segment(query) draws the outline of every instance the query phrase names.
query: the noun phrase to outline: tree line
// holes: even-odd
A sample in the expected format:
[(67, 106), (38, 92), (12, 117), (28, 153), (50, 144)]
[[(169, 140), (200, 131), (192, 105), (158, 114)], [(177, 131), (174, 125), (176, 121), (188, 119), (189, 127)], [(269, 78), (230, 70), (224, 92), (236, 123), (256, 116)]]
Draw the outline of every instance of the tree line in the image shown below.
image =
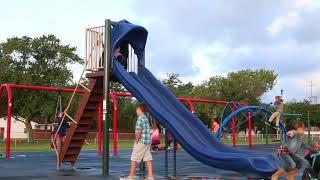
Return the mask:
[[(38, 37), (12, 37), (0, 43), (0, 84), (8, 83), (45, 86), (68, 87), (72, 88), (75, 86), (72, 72), (68, 66), (78, 63), (83, 63), (83, 59), (77, 54), (76, 47), (64, 44), (55, 35), (45, 35)], [(199, 84), (195, 84), (191, 82), (182, 82), (178, 74), (172, 73), (168, 73), (166, 78), (161, 80), (163, 84), (169, 88), (177, 97), (184, 97), (245, 102), (249, 104), (260, 105), (262, 96), (273, 88), (277, 81), (277, 75), (273, 70), (263, 69), (256, 70), (243, 70), (229, 73), (225, 76), (213, 76), (204, 81)], [(54, 122), (55, 116), (54, 115), (57, 97), (58, 93), (15, 89), (13, 92), (13, 117), (19, 119), (25, 124), (30, 136), (32, 137), (30, 121), (36, 121), (50, 123)], [(119, 131), (133, 131), (134, 127), (135, 113), (135, 99), (128, 97), (118, 101), (119, 124)], [(316, 125), (320, 125), (316, 119), (320, 117), (318, 105), (313, 105), (308, 101), (286, 103), (285, 110), (289, 112), (302, 113), (305, 117), (307, 111), (312, 111), (312, 123)], [(196, 110), (196, 114), (205, 124), (210, 125), (212, 118), (220, 116), (223, 107), (217, 105), (198, 103), (195, 104)], [(117, 92), (128, 92), (121, 84), (114, 82), (111, 86), (111, 90)], [(74, 113), (81, 99), (81, 95), (77, 95), (70, 111)], [(63, 93), (63, 104), (66, 105), (71, 95)], [(6, 106), (6, 101), (3, 101), (1, 107), (3, 113)], [(110, 118), (113, 113), (110, 111)]]

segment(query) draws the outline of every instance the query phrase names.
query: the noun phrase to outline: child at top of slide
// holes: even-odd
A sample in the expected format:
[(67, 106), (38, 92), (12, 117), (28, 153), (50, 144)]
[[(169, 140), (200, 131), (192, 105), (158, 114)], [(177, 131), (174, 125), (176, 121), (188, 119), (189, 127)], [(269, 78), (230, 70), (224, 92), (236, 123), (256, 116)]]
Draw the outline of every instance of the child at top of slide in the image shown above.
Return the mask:
[(303, 167), (306, 164), (304, 159), (298, 155), (297, 154), (303, 143), (303, 139), (305, 128), (305, 124), (301, 121), (296, 121), (293, 126), (293, 130), (287, 132), (287, 143), (282, 146), (278, 151), (280, 157), (283, 161), (283, 163), (280, 169), (272, 175), (272, 180), (276, 180), (281, 176), (288, 173), (287, 178), (289, 180), (294, 180), (297, 173), (299, 169)]
[(270, 117), (268, 121), (270, 122), (270, 123), (274, 121), (275, 118), (276, 120), (276, 127), (279, 127), (280, 118), (282, 113), (283, 113), (283, 99), (282, 101), (281, 96), (275, 96), (275, 100), (274, 105), (276, 108), (276, 112), (273, 113)]
[(123, 65), (126, 70), (127, 68), (127, 63), (128, 65), (127, 60), (127, 59), (121, 51), (123, 50), (121, 49), (129, 48), (125, 46), (127, 45), (125, 43), (116, 48), (114, 52), (114, 56), (120, 63), (121, 64)]

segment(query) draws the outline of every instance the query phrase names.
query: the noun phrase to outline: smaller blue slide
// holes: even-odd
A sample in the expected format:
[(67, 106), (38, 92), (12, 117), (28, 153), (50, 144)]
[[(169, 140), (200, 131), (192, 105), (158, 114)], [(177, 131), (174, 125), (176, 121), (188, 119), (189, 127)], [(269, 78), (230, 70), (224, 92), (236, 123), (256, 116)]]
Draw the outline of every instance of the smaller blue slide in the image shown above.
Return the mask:
[(259, 152), (237, 150), (223, 144), (214, 136), (198, 117), (193, 114), (180, 102), (174, 94), (157, 80), (149, 70), (144, 67), (142, 60), (144, 56), (144, 49), (146, 41), (147, 32), (143, 27), (134, 25), (125, 21), (114, 23), (111, 37), (113, 50), (122, 42), (130, 43), (134, 48), (139, 60), (138, 70), (137, 74), (132, 72), (128, 73), (120, 63), (116, 60), (112, 60), (112, 73), (128, 91), (132, 93), (139, 101), (143, 102), (147, 105), (149, 112), (158, 122), (172, 133), (174, 137), (180, 144), (192, 157), (201, 162), (210, 166), (221, 169), (235, 171), (247, 176), (260, 178), (269, 177), (279, 168), (276, 158), (271, 154)]

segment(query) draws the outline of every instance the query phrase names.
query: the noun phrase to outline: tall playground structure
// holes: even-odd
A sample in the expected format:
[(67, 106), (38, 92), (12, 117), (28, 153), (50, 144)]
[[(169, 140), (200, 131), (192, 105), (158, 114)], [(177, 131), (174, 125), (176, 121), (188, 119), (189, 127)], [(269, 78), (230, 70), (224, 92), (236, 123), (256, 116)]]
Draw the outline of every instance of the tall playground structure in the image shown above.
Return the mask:
[[(110, 99), (113, 103), (113, 153), (117, 156), (117, 97), (135, 97), (138, 101), (146, 103), (150, 115), (160, 124), (170, 132), (183, 149), (195, 159), (209, 166), (220, 169), (235, 171), (249, 177), (268, 177), (279, 168), (278, 162), (273, 155), (260, 152), (241, 150), (223, 144), (220, 140), (222, 136), (224, 127), (231, 123), (232, 131), (233, 146), (236, 146), (236, 126), (247, 123), (249, 131), (249, 146), (252, 146), (252, 120), (260, 120), (265, 123), (272, 112), (266, 108), (258, 106), (250, 106), (244, 103), (186, 98), (178, 98), (153, 75), (145, 66), (145, 49), (148, 32), (144, 27), (132, 24), (126, 21), (113, 22), (106, 20), (105, 25), (86, 29), (85, 67), (75, 89), (64, 89), (52, 87), (48, 87), (5, 84), (1, 86), (0, 93), (6, 88), (8, 97), (7, 117), (8, 115), (7, 128), (6, 157), (10, 158), (10, 123), (12, 103), (11, 87), (30, 90), (40, 90), (72, 93), (71, 97), (62, 120), (71, 119), (71, 124), (64, 142), (59, 152), (55, 146), (57, 170), (64, 163), (69, 163), (74, 167), (84, 143), (85, 139), (93, 124), (95, 119), (98, 119), (98, 150), (102, 155), (102, 171), (104, 175), (109, 175), (109, 125), (108, 112), (112, 112), (109, 106)], [(224, 105), (225, 107), (221, 116), (220, 130), (216, 134), (212, 134), (199, 118), (194, 114), (195, 108), (193, 103), (207, 103)], [(128, 53), (126, 70), (114, 57), (115, 50), (124, 43), (127, 47)], [(67, 113), (76, 93), (82, 94), (82, 100), (73, 118)], [(111, 81), (120, 82), (131, 94), (110, 92), (110, 85)], [(287, 132), (281, 120), (280, 127), (282, 136)], [(88, 80), (86, 85), (82, 83), (84, 78)]]

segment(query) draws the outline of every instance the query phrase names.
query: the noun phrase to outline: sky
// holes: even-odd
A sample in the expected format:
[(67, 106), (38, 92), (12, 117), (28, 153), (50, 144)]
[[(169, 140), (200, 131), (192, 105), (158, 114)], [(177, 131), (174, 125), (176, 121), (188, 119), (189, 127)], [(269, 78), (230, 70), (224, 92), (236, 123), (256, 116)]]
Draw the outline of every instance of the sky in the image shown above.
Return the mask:
[[(231, 0), (227, 1), (209, 0), (192, 1), (178, 0), (173, 1), (167, 0), (158, 1), (136, 0), (111, 1), (107, 0), (70, 0), (66, 1), (60, 0), (49, 1), (45, 0), (14, 0), (6, 1), (0, 0), (1, 7), (0, 16), (1, 23), (0, 30), (0, 41), (4, 41), (8, 38), (15, 36), (21, 36), (25, 35), (35, 37), (45, 34), (55, 34), (64, 43), (77, 47), (77, 53), (84, 58), (85, 28), (103, 25), (104, 19), (108, 18), (115, 21), (125, 19), (133, 23), (144, 26), (149, 32), (146, 50), (146, 65), (156, 77), (160, 79), (165, 78), (167, 73), (178, 73), (183, 81), (198, 84), (212, 76), (217, 75), (226, 76), (229, 72), (247, 69), (259, 69), (263, 68), (274, 70), (278, 75), (277, 83), (273, 90), (264, 95), (262, 99), (265, 102), (271, 102), (274, 96), (280, 94), (280, 89), (284, 90), (284, 100), (290, 101), (307, 99), (310, 95), (310, 81), (314, 82), (313, 95), (320, 97), (320, 0), (266, 0), (262, 1), (242, 0)], [(74, 73), (74, 79), (78, 78), (83, 69), (82, 65), (74, 65), (69, 67)]]

